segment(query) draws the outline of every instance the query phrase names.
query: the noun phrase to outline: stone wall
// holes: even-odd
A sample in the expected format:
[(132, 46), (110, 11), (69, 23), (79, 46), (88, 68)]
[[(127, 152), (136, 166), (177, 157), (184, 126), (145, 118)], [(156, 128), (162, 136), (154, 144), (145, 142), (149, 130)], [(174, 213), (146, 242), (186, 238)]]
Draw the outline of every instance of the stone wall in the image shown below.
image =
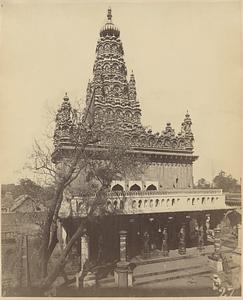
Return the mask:
[[(153, 182), (157, 183), (158, 190), (169, 189), (184, 189), (193, 188), (193, 169), (192, 164), (158, 163), (150, 163), (145, 169), (143, 174), (140, 173), (135, 176), (128, 177), (121, 181), (123, 186), (125, 186), (125, 190), (128, 191), (131, 185), (130, 182), (133, 181), (139, 181), (140, 183), (138, 184), (142, 190), (146, 190), (148, 186), (148, 182)], [(81, 173), (79, 177), (72, 184), (72, 189), (78, 191), (82, 186), (84, 189), (88, 188), (85, 173)], [(95, 183), (99, 185), (99, 181)]]

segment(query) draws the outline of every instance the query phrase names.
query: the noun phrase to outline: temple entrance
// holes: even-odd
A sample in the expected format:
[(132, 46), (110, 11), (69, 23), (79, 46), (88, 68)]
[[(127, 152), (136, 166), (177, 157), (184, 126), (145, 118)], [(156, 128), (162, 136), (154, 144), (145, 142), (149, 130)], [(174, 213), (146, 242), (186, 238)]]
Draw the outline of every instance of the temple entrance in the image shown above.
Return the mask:
[(199, 237), (203, 230), (204, 245), (208, 244), (206, 231), (217, 226), (223, 218), (223, 211), (211, 212), (203, 211), (205, 212), (194, 212), (150, 214), (124, 215), (111, 215), (102, 217), (93, 222), (88, 225), (88, 232), (90, 239), (90, 258), (95, 261), (107, 262), (119, 259), (119, 233), (122, 229), (127, 231), (127, 258), (130, 259), (135, 256), (147, 254), (151, 256), (158, 254), (160, 255), (165, 246), (165, 238), (166, 240), (166, 247), (168, 247), (168, 251), (178, 249), (182, 232), (184, 236), (184, 242), (185, 248), (198, 247)]

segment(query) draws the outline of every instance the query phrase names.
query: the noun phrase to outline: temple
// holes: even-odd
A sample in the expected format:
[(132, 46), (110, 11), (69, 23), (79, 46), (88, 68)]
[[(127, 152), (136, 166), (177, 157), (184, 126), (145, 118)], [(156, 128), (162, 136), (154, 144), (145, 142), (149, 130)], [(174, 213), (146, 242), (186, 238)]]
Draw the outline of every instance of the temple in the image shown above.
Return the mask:
[[(129, 176), (112, 182), (110, 194), (107, 204), (108, 209), (120, 211), (119, 213), (111, 214), (98, 219), (87, 227), (87, 234), (89, 238), (88, 254), (90, 259), (97, 259), (100, 254), (99, 250), (102, 246), (102, 254), (104, 261), (119, 258), (119, 231), (124, 229), (127, 233), (127, 249), (129, 258), (144, 253), (153, 251), (157, 249), (168, 255), (170, 249), (179, 249), (182, 255), (188, 247), (192, 247), (198, 244), (198, 238), (194, 236), (195, 229), (201, 233), (201, 243), (207, 243), (206, 235), (208, 231), (216, 227), (221, 221), (225, 213), (229, 208), (225, 203), (225, 196), (220, 189), (193, 189), (193, 162), (199, 158), (194, 153), (193, 142), (192, 121), (188, 111), (182, 119), (181, 128), (177, 134), (169, 122), (160, 132), (154, 132), (141, 124), (141, 110), (136, 88), (135, 73), (128, 74), (124, 59), (124, 51), (120, 36), (120, 31), (113, 23), (111, 9), (108, 8), (107, 21), (100, 31), (96, 49), (96, 57), (93, 69), (93, 78), (88, 83), (84, 116), (88, 121), (98, 124), (97, 129), (98, 143), (90, 147), (99, 154), (115, 140), (121, 139), (124, 145), (128, 145), (130, 153), (141, 155), (146, 159), (146, 167), (143, 173)], [(52, 157), (57, 166), (76, 149), (72, 134), (77, 126), (77, 112), (72, 109), (69, 98), (66, 94), (57, 113), (54, 140), (55, 149)], [(78, 187), (86, 185), (85, 178), (82, 173), (71, 185), (71, 196), (65, 196), (59, 214), (61, 226), (65, 229), (65, 234), (71, 234), (70, 224), (74, 218), (77, 225), (84, 215), (82, 208), (82, 195), (78, 194)]]

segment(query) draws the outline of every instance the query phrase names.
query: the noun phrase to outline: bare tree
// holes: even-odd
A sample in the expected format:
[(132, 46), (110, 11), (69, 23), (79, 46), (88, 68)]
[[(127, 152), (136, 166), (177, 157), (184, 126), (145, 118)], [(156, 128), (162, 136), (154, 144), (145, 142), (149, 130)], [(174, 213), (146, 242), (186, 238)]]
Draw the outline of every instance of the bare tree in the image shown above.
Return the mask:
[[(143, 172), (145, 159), (133, 153), (121, 135), (114, 134), (108, 144), (102, 147), (102, 151), (97, 151), (96, 146), (100, 144), (104, 122), (104, 118), (101, 122), (93, 117), (91, 108), (92, 102), (82, 114), (76, 110), (72, 110), (68, 98), (65, 97), (61, 109), (58, 110), (56, 121), (57, 125), (54, 136), (55, 144), (55, 148), (54, 153), (62, 150), (60, 145), (66, 143), (71, 146), (69, 150), (61, 153), (62, 157), (58, 163), (53, 164), (53, 151), (46, 147), (41, 147), (39, 143), (35, 140), (33, 155), (35, 171), (49, 180), (51, 179), (55, 187), (54, 194), (48, 212), (47, 218), (43, 228), (42, 241), (40, 252), (41, 275), (42, 279), (39, 287), (44, 290), (50, 287), (59, 274), (63, 274), (68, 255), (74, 243), (83, 233), (87, 221), (91, 221), (96, 216), (102, 214), (107, 213), (107, 208), (106, 203), (109, 196), (110, 186), (111, 182), (128, 174)], [(58, 241), (57, 236), (57, 223), (58, 215), (63, 199), (63, 193), (79, 176), (83, 172), (86, 174), (87, 182), (94, 180), (99, 183), (96, 188), (86, 191), (84, 199), (88, 208), (86, 217), (72, 236), (51, 272), (47, 272), (48, 263)]]

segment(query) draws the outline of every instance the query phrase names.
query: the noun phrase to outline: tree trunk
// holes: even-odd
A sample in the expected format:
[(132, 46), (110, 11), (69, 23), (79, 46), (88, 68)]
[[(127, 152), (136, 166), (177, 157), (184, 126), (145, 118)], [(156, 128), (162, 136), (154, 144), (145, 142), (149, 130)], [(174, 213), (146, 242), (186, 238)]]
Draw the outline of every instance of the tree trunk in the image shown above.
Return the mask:
[(45, 290), (49, 288), (63, 269), (65, 265), (66, 261), (66, 258), (70, 251), (75, 241), (82, 235), (85, 225), (85, 224), (86, 223), (82, 222), (72, 237), (69, 241), (67, 245), (57, 262), (55, 266), (48, 276), (42, 281), (41, 285), (41, 289)]
[[(47, 275), (47, 269), (49, 258), (50, 258), (53, 251), (57, 242), (56, 232), (55, 227), (55, 223), (53, 232), (51, 232), (52, 228), (51, 227), (53, 223), (54, 222), (55, 222), (57, 217), (55, 217), (56, 205), (57, 207), (58, 203), (62, 201), (62, 198), (63, 188), (61, 184), (59, 184), (56, 189), (53, 201), (53, 203), (49, 210), (46, 223), (45, 222), (43, 233), (43, 238), (41, 247), (40, 252), (40, 259), (41, 273), (41, 277), (42, 279), (46, 277)], [(50, 239), (51, 236), (51, 241)]]

